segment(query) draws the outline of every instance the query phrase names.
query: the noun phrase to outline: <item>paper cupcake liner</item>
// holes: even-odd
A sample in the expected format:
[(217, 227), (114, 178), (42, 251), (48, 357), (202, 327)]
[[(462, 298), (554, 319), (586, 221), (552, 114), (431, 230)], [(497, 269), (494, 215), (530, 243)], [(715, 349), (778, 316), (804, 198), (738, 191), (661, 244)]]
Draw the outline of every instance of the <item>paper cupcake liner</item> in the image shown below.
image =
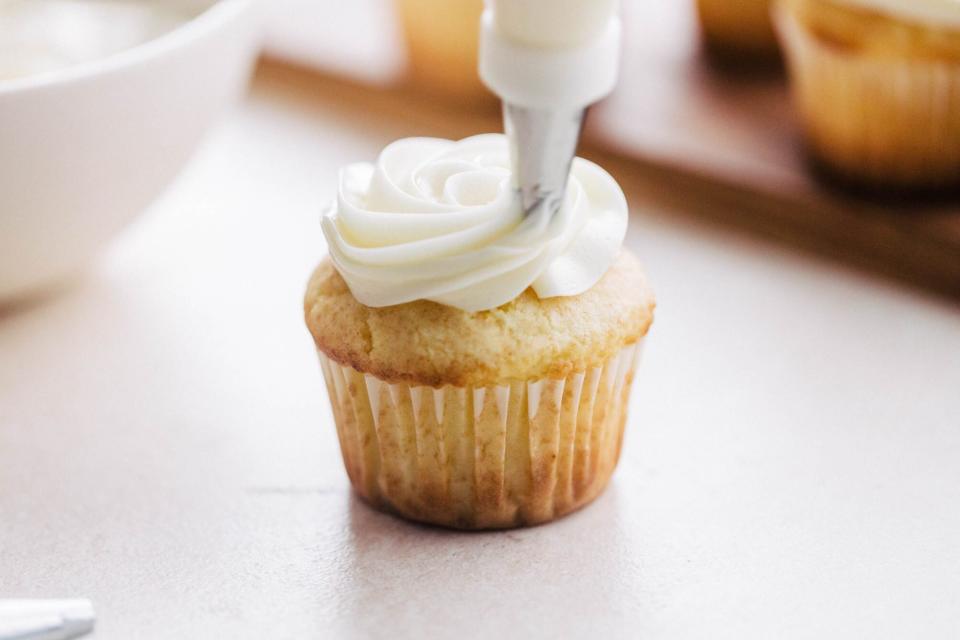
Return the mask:
[(912, 187), (939, 187), (960, 183), (960, 61), (870, 55), (838, 48), (817, 38), (786, 7), (776, 11), (775, 20), (786, 54), (796, 102), (805, 126), (811, 150), (828, 166), (847, 178), (877, 186)]
[(486, 387), (431, 387), (388, 383), (319, 355), (332, 406), (345, 467), (355, 489), (366, 501), (414, 520), (460, 528), (504, 528), (546, 522), (577, 509), (595, 498), (605, 488), (619, 457), (630, 387), (643, 343), (631, 344), (600, 366), (559, 379), (547, 379)]

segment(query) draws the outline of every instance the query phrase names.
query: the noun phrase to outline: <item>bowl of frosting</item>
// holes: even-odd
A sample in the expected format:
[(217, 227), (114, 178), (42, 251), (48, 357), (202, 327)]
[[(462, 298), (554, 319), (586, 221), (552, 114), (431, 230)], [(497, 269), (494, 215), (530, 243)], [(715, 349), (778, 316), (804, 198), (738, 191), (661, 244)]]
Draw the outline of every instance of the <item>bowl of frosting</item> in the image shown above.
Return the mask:
[(255, 0), (0, 0), (0, 300), (16, 299), (73, 277), (170, 184), (187, 160), (206, 130), (245, 87), (259, 44), (259, 23)]

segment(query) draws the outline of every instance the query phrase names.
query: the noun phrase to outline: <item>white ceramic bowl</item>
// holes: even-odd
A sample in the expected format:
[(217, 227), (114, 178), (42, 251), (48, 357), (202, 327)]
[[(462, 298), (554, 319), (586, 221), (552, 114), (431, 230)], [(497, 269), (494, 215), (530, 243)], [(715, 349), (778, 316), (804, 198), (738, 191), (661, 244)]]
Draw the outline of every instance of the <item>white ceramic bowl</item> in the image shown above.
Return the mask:
[(92, 259), (116, 233), (147, 207), (175, 177), (210, 124), (244, 90), (258, 46), (260, 30), (256, 0), (178, 0), (198, 16), (154, 40), (103, 59), (70, 67), (55, 73), (0, 81), (0, 300), (20, 296), (71, 276)]

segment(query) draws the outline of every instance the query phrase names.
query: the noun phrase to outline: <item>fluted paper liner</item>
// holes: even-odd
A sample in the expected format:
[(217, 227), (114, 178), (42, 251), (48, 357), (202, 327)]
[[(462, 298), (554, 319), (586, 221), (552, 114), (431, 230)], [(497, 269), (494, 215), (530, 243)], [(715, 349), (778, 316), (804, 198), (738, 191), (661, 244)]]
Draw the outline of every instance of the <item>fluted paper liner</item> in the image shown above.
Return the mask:
[(823, 162), (845, 177), (877, 186), (916, 187), (942, 187), (960, 182), (960, 61), (933, 58), (881, 56), (838, 48), (822, 41), (797, 20), (785, 7), (775, 12), (776, 23), (791, 73), (796, 103), (803, 119), (810, 147)]
[(368, 502), (414, 520), (461, 528), (503, 528), (540, 523), (562, 516), (590, 502), (604, 489), (619, 459), (631, 382), (643, 342), (627, 346), (603, 365), (562, 379), (546, 379), (487, 387), (431, 387), (388, 383), (335, 362), (319, 351), (322, 369), (329, 392), (345, 467), (355, 490)]

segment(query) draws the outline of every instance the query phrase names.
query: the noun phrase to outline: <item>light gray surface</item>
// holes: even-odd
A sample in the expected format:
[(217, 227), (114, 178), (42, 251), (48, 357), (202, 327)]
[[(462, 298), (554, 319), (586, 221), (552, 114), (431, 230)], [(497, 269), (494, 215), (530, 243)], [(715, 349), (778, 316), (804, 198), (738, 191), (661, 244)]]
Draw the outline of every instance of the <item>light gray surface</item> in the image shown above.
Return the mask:
[(309, 270), (324, 250), (317, 222), (321, 203), (333, 195), (339, 164), (369, 157), (405, 127), (292, 93), (261, 79), (251, 100), (218, 131), (170, 195), (118, 244), (95, 271), (55, 301), (0, 317), (0, 597), (91, 597), (99, 614), (96, 640), (172, 638), (436, 637), (859, 638), (947, 637), (960, 626), (960, 311), (953, 306), (759, 242), (671, 217), (635, 196), (630, 242), (648, 266), (661, 303), (637, 382), (623, 459), (609, 491), (593, 506), (551, 526), (505, 533), (463, 534), (418, 527), (370, 511), (350, 496), (311, 343), (300, 322), (300, 295)]

